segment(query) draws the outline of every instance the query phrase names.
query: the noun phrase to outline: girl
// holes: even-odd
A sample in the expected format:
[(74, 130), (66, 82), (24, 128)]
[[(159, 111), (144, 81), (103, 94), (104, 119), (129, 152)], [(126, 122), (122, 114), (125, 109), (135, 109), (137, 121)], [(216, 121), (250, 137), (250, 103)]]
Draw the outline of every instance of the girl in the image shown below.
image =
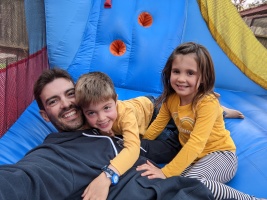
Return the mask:
[(162, 79), (164, 87), (163, 92), (158, 99), (158, 105), (163, 102), (157, 117), (153, 122), (145, 133), (143, 138), (153, 140), (158, 136), (171, 118), (173, 119), (179, 131), (179, 140), (182, 146), (180, 150), (170, 163), (166, 164), (161, 170), (149, 162), (137, 167), (137, 171), (145, 170), (141, 176), (147, 176), (151, 179), (156, 178), (165, 178), (179, 175), (198, 179), (206, 185), (212, 192), (216, 199), (230, 198), (247, 199), (253, 199), (254, 197), (244, 194), (223, 184), (231, 180), (234, 176), (237, 170), (237, 164), (236, 147), (230, 135), (230, 133), (225, 127), (223, 116), (223, 110), (213, 91), (215, 80), (215, 75), (213, 63), (210, 55), (206, 48), (201, 45), (192, 42), (188, 42), (177, 47), (170, 56), (162, 72)]

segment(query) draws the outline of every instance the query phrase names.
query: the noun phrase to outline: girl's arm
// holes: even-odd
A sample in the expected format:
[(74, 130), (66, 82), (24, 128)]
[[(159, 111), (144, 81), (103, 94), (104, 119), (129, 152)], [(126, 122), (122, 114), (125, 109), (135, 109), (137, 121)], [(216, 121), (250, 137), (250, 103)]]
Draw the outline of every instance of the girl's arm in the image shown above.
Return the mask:
[(167, 107), (166, 103), (163, 103), (156, 118), (151, 124), (143, 136), (143, 139), (146, 139), (153, 140), (159, 136), (159, 135), (163, 130), (164, 129), (171, 118), (171, 116), (168, 108)]
[[(180, 141), (184, 143), (183, 147), (180, 151), (171, 162), (161, 169), (167, 178), (168, 177), (179, 175), (191, 164), (197, 159), (204, 149), (209, 138), (213, 128), (216, 120), (219, 114), (221, 114), (220, 110), (220, 106), (217, 100), (209, 100), (202, 102), (197, 106), (196, 111), (195, 123), (192, 131), (187, 141)], [(187, 133), (183, 133), (179, 132), (181, 138), (185, 137)]]

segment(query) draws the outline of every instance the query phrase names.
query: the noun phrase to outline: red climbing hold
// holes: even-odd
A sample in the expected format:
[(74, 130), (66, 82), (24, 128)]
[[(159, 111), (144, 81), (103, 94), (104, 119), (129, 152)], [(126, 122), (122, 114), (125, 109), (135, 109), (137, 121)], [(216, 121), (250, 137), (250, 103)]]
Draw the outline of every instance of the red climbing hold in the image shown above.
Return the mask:
[(104, 8), (111, 8), (111, 0), (106, 0), (104, 4)]

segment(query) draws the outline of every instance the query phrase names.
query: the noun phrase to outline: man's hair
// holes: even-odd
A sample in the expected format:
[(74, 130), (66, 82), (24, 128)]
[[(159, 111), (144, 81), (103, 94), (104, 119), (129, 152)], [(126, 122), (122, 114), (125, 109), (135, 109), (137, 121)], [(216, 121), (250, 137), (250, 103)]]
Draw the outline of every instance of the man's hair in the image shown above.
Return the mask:
[(44, 110), (44, 106), (41, 100), (40, 96), (44, 87), (56, 79), (61, 78), (63, 78), (70, 81), (74, 84), (74, 82), (72, 78), (68, 72), (62, 69), (56, 68), (52, 68), (54, 69), (50, 69), (44, 70), (37, 80), (34, 85), (34, 96), (36, 100), (40, 110)]
[(114, 85), (111, 79), (107, 74), (100, 72), (91, 72), (81, 76), (78, 80), (76, 84), (75, 91), (76, 102), (78, 106), (84, 107), (89, 105), (98, 103), (102, 101), (106, 101), (110, 99), (111, 97), (115, 102), (117, 98), (117, 95), (114, 87)]

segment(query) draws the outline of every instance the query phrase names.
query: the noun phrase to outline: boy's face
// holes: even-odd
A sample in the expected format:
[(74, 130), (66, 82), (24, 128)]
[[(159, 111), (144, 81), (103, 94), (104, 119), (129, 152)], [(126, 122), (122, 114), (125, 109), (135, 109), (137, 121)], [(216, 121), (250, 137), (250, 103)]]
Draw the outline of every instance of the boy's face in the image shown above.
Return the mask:
[(113, 124), (117, 118), (117, 114), (116, 103), (111, 97), (109, 100), (100, 102), (98, 103), (89, 105), (82, 108), (84, 114), (90, 127), (99, 129), (101, 133), (102, 132), (106, 134), (104, 135), (112, 135), (112, 131), (111, 131)]

